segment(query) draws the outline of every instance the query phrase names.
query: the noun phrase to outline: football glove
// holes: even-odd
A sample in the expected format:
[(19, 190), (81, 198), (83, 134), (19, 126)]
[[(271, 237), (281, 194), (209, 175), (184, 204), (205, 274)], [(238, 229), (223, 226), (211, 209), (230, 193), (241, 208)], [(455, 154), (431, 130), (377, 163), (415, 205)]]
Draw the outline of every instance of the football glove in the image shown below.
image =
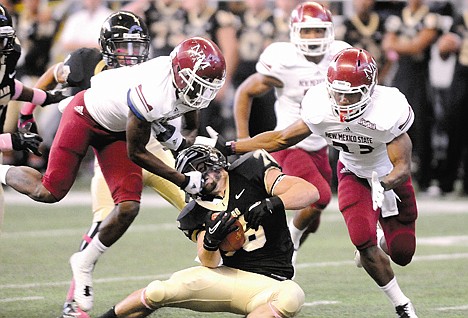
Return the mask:
[(40, 144), (43, 140), (43, 138), (37, 134), (29, 131), (32, 125), (31, 123), (25, 124), (25, 128), (11, 134), (12, 146), (13, 150), (27, 150), (33, 153), (38, 156), (42, 156), (42, 153), (38, 149)]
[(185, 138), (181, 135), (180, 131), (174, 126), (169, 124), (162, 124), (162, 126), (165, 130), (159, 133), (156, 137), (159, 142), (164, 146), (172, 150), (178, 151), (184, 148), (186, 143), (186, 142)]
[(198, 194), (203, 190), (204, 183), (204, 179), (202, 173), (198, 171), (192, 171), (185, 173), (185, 180), (181, 186), (179, 187), (183, 190), (188, 193), (193, 195)]
[(247, 227), (258, 231), (259, 224), (260, 225), (265, 217), (273, 215), (275, 211), (278, 211), (279, 209), (284, 210), (284, 206), (282, 201), (278, 196), (273, 196), (260, 201), (258, 201), (251, 205), (245, 213), (244, 211), (244, 218), (247, 223)]
[(68, 96), (63, 94), (63, 90), (48, 90), (50, 91), (45, 91), (46, 95), (46, 99), (45, 100), (42, 104), (41, 106), (47, 106), (47, 105), (59, 103), (60, 101), (68, 97), (70, 96)]
[(372, 173), (371, 186), (372, 194), (372, 198), (373, 210), (375, 211), (379, 208), (381, 208), (383, 203), (384, 197), (384, 189), (378, 177), (377, 172), (373, 171)]
[(235, 153), (231, 146), (231, 142), (227, 142), (226, 139), (217, 132), (210, 126), (207, 126), (206, 129), (208, 133), (210, 136), (210, 138), (205, 137), (201, 136), (197, 136), (194, 143), (196, 144), (200, 144), (210, 146), (215, 148), (219, 150), (225, 157), (236, 154)]
[(235, 218), (231, 218), (231, 213), (224, 211), (218, 214), (213, 220), (212, 215), (217, 212), (208, 212), (205, 219), (205, 227), (206, 231), (205, 233), (203, 245), (206, 250), (211, 251), (216, 251), (219, 247), (220, 243), (225, 239), (228, 234), (237, 230), (238, 226), (233, 224), (238, 220)]
[(25, 129), (26, 125), (30, 123), (31, 125), (29, 131), (33, 133), (38, 133), (37, 125), (33, 116), (33, 114), (25, 115), (20, 113), (17, 126), (19, 130), (24, 129)]

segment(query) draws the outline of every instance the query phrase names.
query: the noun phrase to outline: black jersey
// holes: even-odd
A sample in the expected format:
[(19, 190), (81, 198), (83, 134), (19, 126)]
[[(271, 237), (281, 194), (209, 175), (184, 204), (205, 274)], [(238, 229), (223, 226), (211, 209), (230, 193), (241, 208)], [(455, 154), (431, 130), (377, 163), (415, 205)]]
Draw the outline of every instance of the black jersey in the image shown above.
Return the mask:
[(383, 39), (384, 29), (384, 22), (378, 14), (374, 12), (370, 16), (368, 21), (363, 21), (356, 15), (348, 19), (345, 19), (342, 25), (337, 27), (336, 34), (340, 35), (337, 37), (350, 44), (351, 46), (364, 49), (371, 53), (378, 63), (379, 67), (383, 66), (385, 62), (385, 56), (382, 51), (381, 47), (381, 43)]
[(78, 92), (89, 88), (91, 77), (100, 72), (106, 68), (101, 52), (97, 49), (93, 48), (81, 48), (74, 51), (68, 55), (64, 62), (64, 66), (68, 75), (66, 80), (68, 85), (74, 88), (72, 93), (75, 94)]
[(16, 68), (18, 60), (21, 54), (21, 47), (18, 40), (15, 38), (14, 45), (14, 50), (8, 54), (0, 56), (0, 76), (1, 80), (0, 89), (0, 133), (3, 133), (3, 129), (5, 121), (7, 111), (6, 111), (8, 103), (15, 94), (15, 82)]
[[(179, 227), (191, 240), (196, 241), (197, 234), (205, 229), (204, 222), (205, 215), (209, 211), (217, 211), (226, 210), (241, 213), (239, 220), (246, 229), (243, 213), (249, 206), (256, 202), (271, 196), (270, 189), (266, 189), (265, 182), (265, 175), (269, 169), (280, 168), (274, 159), (264, 150), (258, 150), (244, 155), (234, 162), (228, 169), (229, 179), (229, 185), (224, 199), (218, 202), (192, 201), (183, 209), (178, 218)], [(243, 270), (264, 275), (278, 280), (291, 279), (294, 273), (291, 261), (293, 250), (293, 245), (287, 224), (286, 213), (282, 211), (265, 218), (258, 230), (249, 229), (245, 233), (246, 240), (242, 248), (235, 252), (222, 253), (223, 265)]]

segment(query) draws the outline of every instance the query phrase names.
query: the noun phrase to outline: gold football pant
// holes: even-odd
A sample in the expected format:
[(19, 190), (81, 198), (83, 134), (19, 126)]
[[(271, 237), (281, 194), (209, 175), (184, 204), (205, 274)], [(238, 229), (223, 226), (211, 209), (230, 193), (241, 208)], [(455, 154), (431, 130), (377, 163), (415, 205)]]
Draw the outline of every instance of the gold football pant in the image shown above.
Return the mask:
[(303, 306), (305, 298), (304, 292), (298, 284), (290, 280), (280, 281), (261, 275), (224, 266), (213, 268), (198, 266), (182, 270), (175, 273), (166, 281), (153, 281), (144, 289), (142, 297), (148, 307), (154, 309), (162, 307), (173, 307), (184, 308), (204, 312), (228, 312), (246, 315), (261, 305), (269, 303), (286, 317), (294, 317)]

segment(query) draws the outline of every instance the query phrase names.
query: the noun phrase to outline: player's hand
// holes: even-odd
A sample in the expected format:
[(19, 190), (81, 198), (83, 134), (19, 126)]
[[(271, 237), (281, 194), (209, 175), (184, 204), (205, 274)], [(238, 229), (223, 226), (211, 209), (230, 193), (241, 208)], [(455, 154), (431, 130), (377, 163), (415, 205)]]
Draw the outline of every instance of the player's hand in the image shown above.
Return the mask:
[(172, 150), (178, 151), (184, 148), (186, 142), (185, 138), (181, 135), (180, 131), (174, 126), (169, 124), (162, 124), (162, 125), (165, 130), (159, 133), (156, 137), (159, 142), (164, 146)]
[(46, 99), (45, 100), (42, 104), (41, 106), (45, 106), (58, 103), (62, 100), (69, 97), (69, 96), (63, 94), (63, 90), (48, 90), (50, 91), (45, 91), (46, 95)]
[(215, 148), (219, 150), (225, 157), (235, 154), (233, 153), (230, 143), (226, 141), (226, 139), (212, 128), (211, 126), (207, 126), (206, 129), (210, 137), (210, 138), (200, 136), (195, 139), (195, 144), (201, 144), (210, 146)]
[(31, 123), (29, 131), (33, 133), (38, 133), (37, 125), (33, 116), (33, 114), (25, 115), (20, 113), (17, 126), (19, 130), (24, 130), (27, 124)]
[(218, 249), (219, 245), (225, 238), (229, 234), (237, 230), (238, 226), (234, 225), (237, 219), (235, 218), (231, 218), (231, 213), (225, 211), (221, 212), (213, 219), (212, 215), (217, 212), (208, 212), (205, 219), (205, 233), (203, 245), (206, 250), (211, 251), (215, 251)]
[(256, 230), (258, 230), (259, 225), (261, 224), (264, 218), (273, 215), (276, 209), (281, 208), (285, 208), (280, 198), (276, 196), (273, 197), (267, 198), (256, 202), (250, 206), (246, 212), (244, 212), (244, 218), (247, 223), (247, 227)]
[(204, 183), (204, 179), (202, 173), (198, 171), (191, 171), (186, 173), (185, 172), (186, 179), (184, 183), (180, 186), (182, 190), (190, 194), (199, 194), (203, 189)]
[(32, 123), (25, 124), (25, 128), (11, 134), (12, 146), (13, 150), (27, 150), (33, 153), (38, 156), (42, 156), (42, 153), (38, 149), (40, 144), (43, 140), (43, 138), (37, 134), (30, 132), (30, 130)]
[(384, 189), (380, 182), (379, 178), (378, 177), (377, 172), (373, 171), (372, 173), (371, 186), (372, 192), (372, 196), (373, 210), (377, 211), (377, 209), (382, 207), (383, 202), (384, 198)]

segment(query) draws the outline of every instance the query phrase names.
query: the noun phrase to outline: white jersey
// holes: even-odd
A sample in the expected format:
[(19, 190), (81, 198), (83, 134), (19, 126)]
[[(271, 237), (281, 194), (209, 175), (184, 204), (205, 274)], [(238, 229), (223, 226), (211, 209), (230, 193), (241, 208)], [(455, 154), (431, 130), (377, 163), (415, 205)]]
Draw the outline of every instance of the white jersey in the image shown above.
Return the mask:
[(181, 100), (177, 98), (176, 91), (172, 83), (171, 70), (171, 60), (169, 56), (162, 56), (134, 66), (107, 70), (96, 75), (91, 80), (91, 86), (85, 93), (84, 97), (87, 109), (95, 121), (108, 130), (116, 132), (125, 131), (128, 114), (130, 110), (140, 119), (153, 123), (153, 131), (157, 130), (158, 124), (174, 119), (193, 109), (183, 104)]
[[(335, 54), (344, 49), (351, 46), (343, 41), (334, 41), (331, 45), (329, 50), (318, 64), (309, 61), (296, 49), (295, 45), (289, 42), (279, 42), (273, 43), (267, 47), (261, 55), (256, 66), (257, 72), (264, 75), (274, 77), (283, 83), (283, 88), (275, 88), (276, 99), (275, 106), (275, 110), (277, 122), (275, 130), (282, 130), (301, 118), (301, 102), (306, 92), (309, 88), (325, 81), (329, 63)], [(312, 135), (294, 146), (309, 151), (316, 151), (326, 146), (326, 141), (322, 138), (316, 135)]]
[(302, 118), (312, 132), (325, 138), (328, 144), (340, 151), (339, 158), (346, 168), (358, 176), (364, 178), (370, 178), (373, 170), (377, 172), (380, 177), (388, 174), (393, 168), (387, 152), (386, 144), (407, 131), (413, 123), (414, 117), (413, 111), (405, 97), (397, 88), (376, 85), (370, 104), (361, 116), (349, 122), (340, 122), (339, 117), (335, 115), (332, 109), (325, 83), (309, 89), (303, 100), (302, 105)]

